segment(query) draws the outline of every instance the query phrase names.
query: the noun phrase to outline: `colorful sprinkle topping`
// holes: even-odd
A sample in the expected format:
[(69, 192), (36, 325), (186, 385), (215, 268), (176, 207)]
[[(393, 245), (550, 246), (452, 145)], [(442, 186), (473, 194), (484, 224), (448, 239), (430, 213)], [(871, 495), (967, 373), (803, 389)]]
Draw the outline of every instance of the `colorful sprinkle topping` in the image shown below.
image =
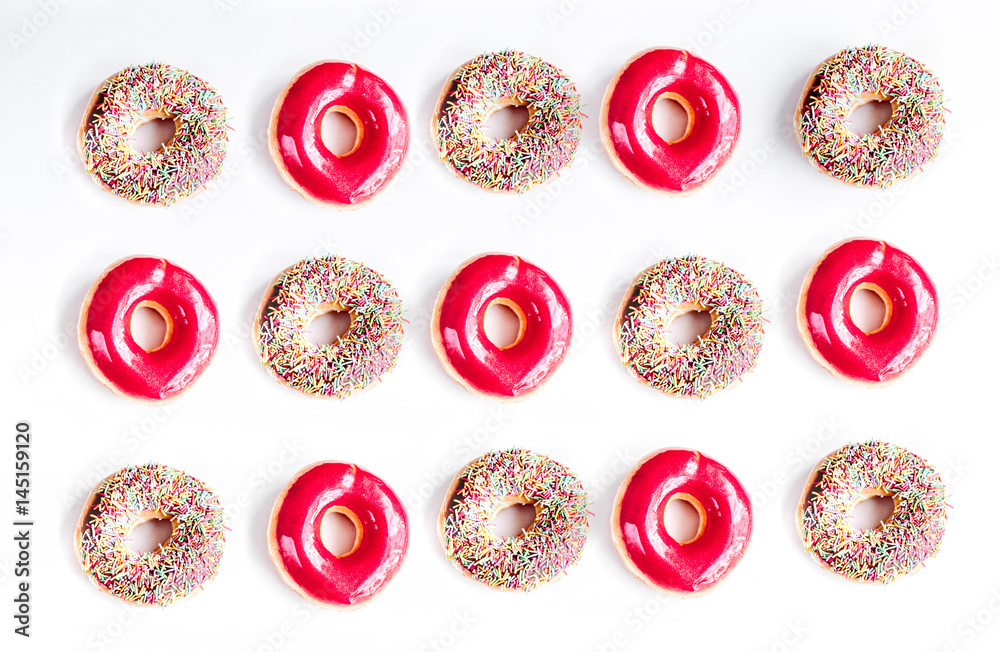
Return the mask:
[[(474, 185), (500, 192), (522, 192), (547, 180), (572, 160), (581, 136), (581, 100), (575, 85), (561, 70), (537, 58), (518, 51), (507, 50), (480, 55), (462, 66), (448, 82), (448, 89), (437, 116), (436, 131), (441, 160)], [(495, 111), (510, 105), (526, 106), (530, 113), (527, 124), (510, 138), (496, 141), (484, 132), (487, 120)]]
[[(302, 261), (282, 272), (266, 294), (259, 310), (255, 341), (263, 366), (280, 381), (304, 393), (327, 397), (345, 398), (354, 392), (365, 388), (393, 369), (402, 344), (403, 323), (401, 302), (394, 286), (379, 273), (359, 263), (337, 256), (326, 256)], [(351, 327), (335, 342), (321, 347), (310, 343), (305, 336), (306, 330), (315, 317), (330, 310), (347, 311), (351, 317)]]
[[(846, 445), (823, 460), (812, 479), (801, 514), (801, 534), (805, 547), (818, 561), (846, 578), (866, 582), (888, 583), (915, 570), (936, 554), (945, 530), (946, 514), (945, 488), (936, 469), (925, 460), (903, 448), (879, 441)], [(892, 497), (896, 505), (892, 514), (879, 528), (863, 531), (853, 528), (849, 519), (855, 507), (872, 490)]]
[[(762, 345), (764, 317), (762, 304), (757, 290), (742, 274), (718, 262), (699, 256), (688, 255), (664, 260), (644, 271), (633, 284), (623, 308), (616, 331), (616, 338), (623, 365), (648, 385), (663, 392), (688, 397), (704, 398), (736, 381), (754, 368)], [(670, 323), (677, 317), (692, 310), (709, 311), (712, 317), (711, 328), (696, 342), (680, 346), (666, 338)]]
[[(927, 67), (902, 53), (877, 45), (846, 49), (824, 62), (815, 73), (797, 119), (797, 128), (803, 151), (827, 174), (850, 184), (886, 187), (915, 173), (935, 157), (943, 138), (945, 109), (942, 91), (938, 79)], [(873, 134), (857, 135), (848, 130), (848, 121), (855, 108), (873, 98), (891, 102), (893, 110), (888, 122)]]
[[(226, 110), (216, 90), (188, 71), (155, 62), (147, 65), (128, 67), (107, 80), (100, 86), (81, 130), (80, 150), (86, 170), (102, 185), (113, 193), (130, 201), (168, 206), (177, 200), (194, 194), (219, 174), (227, 150), (228, 134)], [(138, 124), (155, 117), (174, 120), (176, 128), (174, 136), (157, 151), (144, 153), (133, 147), (132, 136)]]
[[(457, 478), (454, 493), (447, 498), (442, 529), (446, 554), (460, 570), (486, 585), (500, 589), (529, 591), (555, 578), (577, 562), (588, 532), (588, 515), (586, 494), (579, 479), (564, 466), (544, 456), (522, 449), (513, 448), (505, 451), (488, 453), (466, 467)], [(493, 532), (491, 525), (495, 515), (510, 503), (534, 504), (537, 514), (535, 522), (518, 537), (500, 537)]]
[[(83, 570), (96, 583), (112, 595), (128, 602), (165, 606), (192, 593), (215, 576), (223, 553), (225, 527), (223, 510), (218, 498), (204, 483), (178, 470), (165, 466), (151, 463), (142, 466), (126, 467), (101, 482), (95, 490), (79, 529), (78, 551)], [(156, 551), (142, 553), (131, 550), (127, 542), (135, 526), (151, 518), (169, 518), (174, 528), (171, 538)]]

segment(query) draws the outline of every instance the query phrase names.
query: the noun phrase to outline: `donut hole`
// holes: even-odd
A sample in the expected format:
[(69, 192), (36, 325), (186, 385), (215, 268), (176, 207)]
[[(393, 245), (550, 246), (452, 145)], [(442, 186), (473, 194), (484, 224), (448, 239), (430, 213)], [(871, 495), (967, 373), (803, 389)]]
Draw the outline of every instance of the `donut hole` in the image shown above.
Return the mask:
[(697, 540), (703, 534), (706, 523), (706, 513), (700, 501), (689, 494), (683, 493), (677, 493), (670, 496), (664, 508), (663, 517), (664, 527), (668, 536), (681, 545), (689, 544)]
[(335, 309), (329, 309), (316, 315), (305, 330), (305, 339), (311, 344), (318, 347), (329, 346), (339, 343), (340, 339), (345, 335), (351, 326), (352, 321), (351, 312)]
[(149, 517), (135, 525), (129, 535), (128, 546), (131, 551), (140, 554), (152, 553), (157, 551), (170, 540), (174, 530), (173, 521), (159, 515)]
[(881, 331), (888, 324), (892, 309), (892, 305), (888, 295), (882, 288), (870, 283), (861, 283), (852, 293), (849, 305), (850, 318), (857, 327), (868, 336)]
[(490, 525), (492, 531), (498, 538), (512, 538), (522, 536), (534, 523), (538, 515), (536, 504), (529, 502), (523, 502), (520, 498), (515, 501), (505, 504), (495, 515)]
[(169, 342), (172, 332), (172, 321), (164, 306), (152, 301), (144, 301), (139, 303), (133, 311), (130, 320), (129, 329), (132, 340), (148, 354), (160, 350)]
[(688, 101), (676, 93), (668, 92), (660, 95), (653, 105), (651, 111), (651, 121), (654, 132), (668, 144), (676, 143), (685, 139), (690, 133), (693, 127), (694, 118), (693, 109)]
[(711, 327), (713, 319), (710, 311), (695, 309), (691, 309), (678, 313), (670, 322), (666, 331), (666, 340), (677, 346), (685, 346), (695, 344), (706, 334)]
[(530, 116), (530, 111), (526, 106), (513, 102), (508, 104), (501, 105), (487, 118), (484, 131), (487, 136), (496, 141), (511, 139), (526, 126)]
[(849, 522), (852, 528), (859, 531), (866, 531), (880, 529), (885, 522), (890, 518), (895, 508), (895, 502), (893, 497), (885, 495), (873, 495), (856, 504), (849, 518)]
[(358, 116), (354, 111), (342, 106), (332, 106), (325, 114), (321, 123), (320, 134), (321, 140), (325, 148), (331, 153), (338, 158), (347, 156), (353, 153), (360, 145), (363, 133), (362, 125)]
[(847, 127), (853, 134), (861, 136), (880, 132), (890, 120), (893, 112), (893, 107), (890, 101), (875, 98), (863, 102), (855, 107), (848, 117)]
[(344, 557), (356, 551), (360, 545), (362, 534), (362, 527), (356, 515), (350, 510), (341, 506), (333, 506), (325, 513), (320, 525), (320, 541), (327, 550), (336, 557)]
[(512, 301), (505, 299), (495, 299), (488, 305), (483, 317), (483, 330), (488, 340), (501, 350), (513, 347), (522, 340), (526, 329), (526, 320), (523, 311)]
[(162, 150), (172, 139), (176, 132), (176, 122), (171, 118), (157, 114), (143, 117), (132, 132), (131, 141), (133, 148), (142, 153), (146, 154)]

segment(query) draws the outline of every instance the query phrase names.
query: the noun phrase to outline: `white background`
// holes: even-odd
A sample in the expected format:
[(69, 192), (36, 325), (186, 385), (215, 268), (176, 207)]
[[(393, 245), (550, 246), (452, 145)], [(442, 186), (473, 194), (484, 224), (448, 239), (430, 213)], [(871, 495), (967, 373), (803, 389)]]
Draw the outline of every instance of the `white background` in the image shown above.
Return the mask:
[[(1000, 636), (994, 491), (997, 291), (996, 178), (995, 2), (822, 3), (743, 1), (682, 3), (534, 2), (416, 4), (178, 0), (162, 3), (6, 0), (2, 10), (0, 267), (6, 280), (0, 385), (4, 432), (0, 590), (4, 648), (165, 649), (543, 649), (996, 649)], [(657, 259), (691, 252), (718, 259), (745, 273), (761, 288), (770, 321), (758, 367), (741, 386), (702, 402), (675, 400), (643, 387), (621, 369), (610, 339), (612, 313), (628, 280)], [(398, 367), (380, 386), (343, 402), (312, 400), (280, 386), (261, 370), (249, 338), (250, 317), (272, 275), (295, 261), (330, 251), (367, 263), (397, 284), (410, 320)], [(486, 450), (517, 444), (549, 455), (578, 472), (594, 498), (592, 529), (580, 563), (564, 579), (526, 595), (497, 593), (461, 576), (444, 557), (434, 529), (446, 482), (460, 466)], [(91, 485), (113, 469), (152, 460), (183, 468), (216, 488), (229, 510), (230, 533), (221, 572), (202, 594), (168, 608), (137, 610), (101, 593), (82, 576), (70, 540)], [(793, 525), (794, 508), (808, 469), (834, 447), (874, 436), (905, 446), (937, 464), (947, 478), (953, 507), (941, 552), (924, 570), (886, 587), (854, 585), (822, 569), (803, 550)], [(586, 105), (582, 148), (561, 181), (519, 197), (491, 195), (456, 179), (435, 159), (427, 140), (432, 107), (447, 74), (473, 55), (506, 47), (522, 49), (562, 67), (576, 82)], [(815, 171), (799, 153), (790, 125), (795, 102), (811, 68), (843, 47), (879, 42), (923, 60), (940, 76), (948, 101), (948, 144), (924, 173), (888, 192), (847, 187)], [(89, 95), (101, 80), (124, 66), (155, 59), (189, 69), (221, 90), (234, 131), (223, 175), (203, 196), (167, 209), (136, 207), (102, 191), (84, 174), (75, 150), (75, 135)], [(608, 524), (613, 496), (628, 467), (648, 452), (667, 445), (697, 448), (729, 465), (755, 497), (754, 542), (742, 563), (718, 590), (697, 600), (660, 596), (629, 575), (612, 547)], [(351, 58), (384, 77), (404, 99), (413, 133), (408, 165), (384, 195), (362, 210), (342, 213), (306, 202), (286, 186), (267, 156), (263, 138), (274, 99), (295, 72), (316, 59)], [(575, 346), (547, 387), (523, 403), (504, 406), (474, 397), (449, 380), (432, 352), (427, 322), (438, 289), (462, 260), (489, 249), (517, 253), (548, 270), (570, 297), (575, 316)], [(810, 358), (795, 329), (794, 304), (803, 276), (823, 249), (850, 234), (884, 238), (912, 254), (937, 282), (943, 319), (933, 344), (910, 375), (890, 387), (867, 389), (837, 381)], [(265, 532), (274, 497), (299, 468), (321, 459), (350, 460), (384, 477), (407, 504), (412, 528), (410, 553), (399, 575), (378, 599), (352, 614), (311, 607), (284, 586), (266, 554)], [(721, 69), (740, 95), (744, 120), (740, 148), (718, 178), (695, 196), (674, 200), (635, 188), (612, 167), (599, 144), (597, 118), (605, 87), (623, 61), (654, 44), (691, 48)], [(197, 275), (218, 303), (223, 334), (214, 362), (190, 392), (167, 409), (118, 399), (93, 379), (76, 348), (74, 330), (84, 293), (109, 262), (133, 254), (163, 255)], [(33, 639), (13, 637), (12, 442), (17, 419), (30, 420), (34, 433)]]

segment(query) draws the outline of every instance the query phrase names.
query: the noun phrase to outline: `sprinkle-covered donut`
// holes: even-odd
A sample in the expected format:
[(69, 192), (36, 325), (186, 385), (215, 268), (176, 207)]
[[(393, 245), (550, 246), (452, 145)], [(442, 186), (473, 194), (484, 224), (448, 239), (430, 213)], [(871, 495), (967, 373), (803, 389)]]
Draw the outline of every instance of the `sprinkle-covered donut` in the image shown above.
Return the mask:
[[(336, 255), (304, 260), (284, 270), (272, 281), (261, 302), (253, 328), (255, 346), (264, 367), (279, 382), (309, 395), (343, 398), (368, 387), (394, 368), (402, 343), (403, 323), (401, 302), (394, 286), (378, 272), (359, 263)], [(344, 311), (350, 314), (350, 325), (347, 331), (333, 343), (319, 347), (306, 340), (306, 330), (315, 317), (330, 311)]]
[[(273, 507), (268, 534), (270, 556), (277, 570), (288, 585), (307, 600), (341, 609), (356, 609), (380, 593), (400, 568), (408, 548), (408, 525), (405, 510), (394, 492), (378, 477), (353, 464), (328, 461), (311, 465), (300, 471), (283, 490)], [(356, 532), (353, 548), (338, 557), (324, 546), (320, 534), (322, 521), (328, 512), (336, 512), (350, 519)]]
[[(170, 205), (177, 200), (197, 194), (219, 174), (227, 150), (228, 136), (226, 110), (217, 91), (201, 79), (184, 70), (165, 64), (156, 62), (146, 65), (130, 66), (107, 79), (96, 89), (90, 100), (79, 131), (78, 146), (85, 168), (99, 185), (118, 196), (137, 203)], [(175, 132), (172, 138), (156, 151), (144, 153), (134, 147), (132, 137), (138, 127), (154, 119), (167, 119), (175, 122)]]
[[(88, 498), (76, 530), (74, 544), (84, 572), (101, 590), (125, 601), (142, 605), (165, 606), (194, 593), (215, 576), (223, 554), (225, 528), (223, 510), (217, 495), (201, 481), (181, 471), (163, 465), (151, 464), (122, 468), (99, 483)], [(129, 548), (128, 540), (136, 526), (153, 519), (169, 520), (173, 529), (171, 537), (154, 552), (135, 552)]]
[[(664, 260), (640, 273), (625, 294), (615, 322), (614, 337), (623, 364), (640, 382), (660, 391), (677, 396), (704, 398), (735, 383), (754, 368), (762, 343), (764, 321), (762, 303), (757, 290), (742, 274), (718, 262), (699, 256), (688, 255)], [(711, 316), (711, 327), (695, 343), (675, 345), (666, 338), (672, 321), (690, 311), (708, 311)]]
[[(741, 125), (741, 113), (737, 95), (724, 76), (712, 65), (687, 51), (668, 48), (652, 48), (639, 53), (629, 60), (616, 75), (606, 91), (601, 116), (601, 136), (605, 149), (615, 166), (628, 178), (641, 187), (670, 194), (686, 194), (697, 190), (713, 177), (730, 158), (738, 141)], [(662, 98), (674, 100), (685, 109), (688, 121), (686, 131), (679, 139), (667, 142), (657, 134), (652, 125), (653, 106)]]
[[(572, 334), (572, 318), (568, 299), (552, 278), (538, 267), (516, 256), (496, 253), (477, 256), (463, 263), (443, 287), (437, 298), (432, 324), (432, 339), (435, 350), (443, 366), (453, 378), (471, 392), (498, 400), (521, 400), (539, 388), (561, 363), (569, 347)], [(487, 310), (494, 304), (509, 307), (519, 317), (520, 329), (517, 339), (507, 347), (499, 347), (489, 340), (483, 327)]]
[[(851, 382), (873, 384), (890, 382), (908, 371), (929, 345), (936, 329), (939, 309), (935, 287), (921, 266), (906, 253), (882, 241), (858, 238), (842, 241), (825, 252), (806, 276), (798, 302), (798, 328), (804, 342), (815, 359), (835, 376)], [(850, 313), (851, 298), (859, 290), (871, 290), (885, 303), (885, 315), (882, 325), (872, 332), (864, 332), (853, 320)]]
[[(544, 456), (522, 449), (513, 448), (508, 450), (488, 453), (471, 463), (456, 476), (448, 490), (439, 520), (440, 535), (446, 554), (463, 574), (495, 589), (528, 591), (559, 578), (578, 561), (589, 528), (586, 494), (578, 478), (564, 466)], [(515, 504), (533, 505), (536, 511), (536, 520), (517, 537), (499, 537), (491, 528), (492, 521), (501, 510)]]
[[(143, 402), (167, 401), (176, 398), (190, 387), (210, 363), (215, 351), (219, 335), (218, 317), (215, 303), (202, 284), (187, 271), (162, 258), (136, 256), (117, 261), (105, 270), (89, 291), (82, 306), (78, 330), (79, 347), (89, 368), (104, 385), (120, 396)], [(166, 325), (166, 334), (163, 343), (149, 351), (143, 349), (131, 335), (131, 321), (134, 311), (141, 308), (152, 308), (162, 317)]]
[[(299, 71), (276, 101), (270, 122), (269, 137), (271, 156), (286, 182), (308, 200), (340, 207), (357, 207), (378, 195), (400, 168), (407, 152), (409, 137), (406, 111), (401, 101), (392, 88), (380, 77), (353, 63), (338, 61), (319, 61)], [(354, 122), (357, 133), (352, 150), (340, 155), (333, 154), (322, 142), (321, 129), (324, 117), (332, 111), (344, 114)]]
[[(806, 550), (826, 568), (851, 580), (872, 583), (888, 583), (922, 568), (928, 559), (937, 554), (944, 532), (947, 518), (945, 488), (937, 471), (927, 461), (903, 448), (879, 440), (845, 446), (826, 457), (815, 467), (806, 484), (797, 512), (796, 524)], [(855, 529), (849, 520), (855, 507), (872, 496), (891, 497), (894, 504), (894, 511), (878, 528), (862, 531)]]
[[(549, 180), (571, 161), (580, 142), (581, 130), (581, 98), (573, 82), (563, 71), (542, 60), (518, 51), (506, 50), (478, 56), (458, 68), (444, 85), (431, 126), (432, 140), (437, 143), (441, 160), (456, 174), (476, 186), (492, 191), (520, 193)], [(496, 141), (485, 132), (487, 119), (494, 113), (509, 106), (525, 106), (529, 113), (528, 123), (510, 138)]]
[[(612, 537), (620, 556), (630, 570), (652, 588), (680, 594), (698, 594), (712, 589), (728, 575), (742, 558), (750, 541), (753, 522), (750, 498), (736, 477), (723, 465), (697, 451), (680, 449), (663, 449), (649, 455), (637, 464), (619, 488), (612, 516)], [(687, 501), (700, 515), (700, 524), (695, 536), (687, 541), (677, 541), (667, 532), (664, 517), (667, 505), (675, 500)]]
[[(810, 75), (796, 111), (794, 124), (804, 153), (819, 170), (834, 178), (853, 185), (887, 187), (914, 174), (935, 157), (943, 139), (945, 110), (942, 90), (937, 78), (926, 66), (900, 52), (878, 45), (844, 49), (822, 63)], [(858, 135), (849, 130), (850, 116), (856, 108), (871, 101), (885, 101), (891, 103), (892, 113), (887, 122), (874, 133)]]

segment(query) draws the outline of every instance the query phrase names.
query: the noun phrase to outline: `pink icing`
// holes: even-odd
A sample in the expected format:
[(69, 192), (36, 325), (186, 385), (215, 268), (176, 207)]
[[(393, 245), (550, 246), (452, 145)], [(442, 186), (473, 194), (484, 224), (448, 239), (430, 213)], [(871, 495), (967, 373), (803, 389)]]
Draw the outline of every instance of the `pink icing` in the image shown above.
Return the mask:
[[(624, 66), (608, 91), (603, 118), (606, 139), (619, 163), (644, 185), (661, 191), (679, 193), (695, 190), (711, 178), (731, 156), (739, 138), (741, 117), (737, 95), (724, 76), (711, 64), (683, 50), (656, 48), (638, 54)], [(652, 128), (652, 108), (663, 93), (679, 94), (690, 106), (691, 119), (690, 132), (681, 140), (668, 144)]]
[[(938, 317), (938, 299), (933, 283), (917, 262), (907, 254), (881, 241), (866, 239), (851, 239), (836, 245), (816, 265), (801, 298), (799, 310), (803, 336), (808, 338), (816, 352), (833, 372), (856, 381), (875, 383), (891, 380), (905, 371), (927, 349), (936, 328)], [(850, 300), (860, 284), (871, 284), (883, 290), (891, 306), (888, 323), (880, 330), (866, 335), (850, 317)]]
[[(148, 401), (167, 400), (185, 390), (207, 367), (214, 353), (219, 336), (217, 311), (214, 301), (198, 280), (185, 270), (164, 259), (149, 257), (131, 257), (114, 264), (94, 286), (84, 306), (80, 327), (81, 347), (95, 374), (112, 389), (131, 398)], [(167, 342), (159, 349), (148, 352), (137, 344), (131, 334), (131, 317), (141, 302), (152, 302), (162, 307), (172, 325), (172, 332)]]
[[(750, 540), (752, 529), (752, 515), (750, 498), (735, 476), (724, 466), (696, 451), (680, 449), (664, 449), (649, 456), (638, 465), (619, 493), (618, 516), (612, 527), (621, 553), (646, 580), (665, 590), (686, 593), (698, 592), (710, 588), (725, 577), (741, 559)], [(700, 537), (681, 545), (667, 533), (664, 523), (664, 511), (671, 496), (679, 493), (688, 494), (700, 502), (705, 512), (704, 527)]]
[[(294, 478), (275, 506), (270, 535), (272, 546), (288, 579), (303, 595), (318, 601), (341, 607), (357, 606), (375, 596), (398, 571), (406, 555), (408, 544), (408, 525), (405, 510), (394, 492), (378, 477), (352, 464), (331, 461), (319, 463), (307, 468)], [(334, 507), (345, 508), (356, 516), (361, 535), (357, 549), (339, 558), (326, 548), (320, 538), (321, 523), (328, 510)]]
[[(572, 318), (568, 300), (554, 280), (540, 268), (516, 256), (504, 254), (485, 254), (464, 263), (440, 295), (434, 328), (442, 361), (465, 386), (473, 391), (499, 398), (521, 398), (538, 388), (562, 362), (570, 343), (572, 332)], [(486, 310), (496, 300), (507, 301), (517, 306), (523, 314), (523, 337), (512, 346), (501, 349), (488, 339), (483, 327)]]
[[(308, 197), (316, 201), (340, 205), (356, 205), (373, 198), (400, 168), (408, 147), (408, 128), (405, 108), (391, 87), (379, 77), (355, 64), (337, 61), (325, 61), (311, 65), (299, 73), (291, 82), (275, 108), (270, 134), (272, 150), (278, 157), (286, 179)], [(334, 106), (346, 108), (355, 115), (362, 137), (355, 150), (340, 157), (329, 151), (322, 141), (321, 126), (326, 113)]]

